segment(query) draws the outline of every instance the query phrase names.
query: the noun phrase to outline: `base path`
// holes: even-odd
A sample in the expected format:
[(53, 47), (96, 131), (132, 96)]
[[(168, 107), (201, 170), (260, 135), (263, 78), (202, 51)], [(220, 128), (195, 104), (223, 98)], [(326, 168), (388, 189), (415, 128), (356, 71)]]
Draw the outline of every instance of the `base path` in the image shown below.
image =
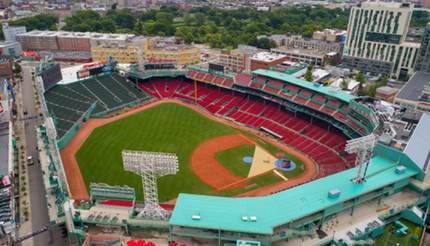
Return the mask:
[[(262, 139), (273, 144), (279, 148), (299, 158), (303, 161), (305, 170), (300, 176), (288, 180), (263, 187), (246, 193), (241, 195), (248, 196), (265, 195), (310, 181), (318, 176), (318, 170), (317, 166), (313, 160), (304, 154), (277, 141), (270, 137), (250, 128), (238, 125), (225, 119), (217, 117), (197, 106), (174, 99), (165, 99), (161, 100), (151, 100), (146, 102), (146, 104), (135, 107), (124, 113), (108, 118), (94, 118), (87, 121), (66, 147), (61, 150), (61, 156), (72, 198), (75, 199), (89, 199), (88, 192), (77, 161), (75, 157), (77, 152), (95, 128), (99, 127), (112, 122), (163, 103), (176, 103), (192, 109), (211, 119), (252, 133)], [(233, 176), (230, 171), (226, 170)], [(239, 176), (239, 183), (241, 178)]]
[(227, 185), (238, 182), (244, 178), (233, 174), (220, 163), (215, 158), (216, 153), (230, 149), (239, 146), (252, 143), (241, 134), (231, 134), (213, 138), (199, 144), (192, 154), (190, 163), (193, 171), (199, 178), (203, 182), (216, 189), (219, 189)]

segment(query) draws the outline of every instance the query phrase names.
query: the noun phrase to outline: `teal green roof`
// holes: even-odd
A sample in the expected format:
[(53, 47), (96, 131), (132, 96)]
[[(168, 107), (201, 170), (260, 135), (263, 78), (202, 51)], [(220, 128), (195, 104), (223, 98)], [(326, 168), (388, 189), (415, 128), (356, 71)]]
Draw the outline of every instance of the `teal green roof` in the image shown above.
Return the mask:
[[(356, 168), (351, 169), (304, 184), (291, 189), (268, 196), (245, 198), (232, 198), (185, 194), (180, 194), (170, 221), (170, 225), (175, 225), (191, 227), (250, 233), (272, 235), (274, 227), (280, 226), (320, 211), (326, 208), (351, 199), (415, 175), (419, 172), (413, 168), (407, 168), (405, 172), (400, 174), (394, 173), (397, 163), (377, 155), (371, 159), (368, 171), (368, 177), (363, 184), (355, 184), (350, 181), (356, 175)], [(339, 197), (334, 199), (328, 198), (328, 191), (338, 189), (342, 192)], [(249, 221), (242, 221), (242, 216), (256, 216), (257, 220), (253, 222)], [(202, 219), (196, 220), (192, 219), (192, 215), (199, 215)]]
[(349, 103), (353, 99), (357, 97), (349, 94), (342, 91), (335, 91), (329, 87), (321, 86), (317, 86), (316, 84), (303, 80), (297, 78), (291, 75), (276, 71), (261, 69), (259, 69), (252, 72), (254, 74), (255, 74), (272, 78), (287, 82), (307, 89), (313, 91), (326, 95), (336, 98), (344, 102)]
[(307, 67), (309, 65), (305, 64), (300, 64), (298, 65), (297, 65), (290, 69), (282, 72), (285, 74), (292, 75), (297, 72)]

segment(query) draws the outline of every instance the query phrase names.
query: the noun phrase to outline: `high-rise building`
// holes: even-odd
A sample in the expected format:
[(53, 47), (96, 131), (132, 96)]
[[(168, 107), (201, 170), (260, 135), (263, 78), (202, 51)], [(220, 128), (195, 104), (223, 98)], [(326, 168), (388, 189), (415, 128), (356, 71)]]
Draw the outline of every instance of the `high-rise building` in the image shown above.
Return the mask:
[(423, 34), (421, 45), (417, 59), (415, 68), (417, 71), (421, 71), (430, 73), (430, 23), (428, 23)]
[(420, 45), (419, 43), (407, 42), (406, 38), (413, 9), (413, 5), (409, 3), (387, 2), (364, 2), (352, 8), (348, 23), (347, 40), (345, 47), (344, 66), (373, 74), (385, 74), (394, 78), (405, 79), (413, 73)]

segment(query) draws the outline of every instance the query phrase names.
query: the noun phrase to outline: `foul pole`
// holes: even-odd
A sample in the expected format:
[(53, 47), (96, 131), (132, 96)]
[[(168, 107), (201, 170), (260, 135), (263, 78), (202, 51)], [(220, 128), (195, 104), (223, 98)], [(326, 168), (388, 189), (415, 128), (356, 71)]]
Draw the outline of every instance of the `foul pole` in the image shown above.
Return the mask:
[(197, 91), (197, 80), (194, 80), (194, 97), (196, 103), (197, 101), (198, 94)]

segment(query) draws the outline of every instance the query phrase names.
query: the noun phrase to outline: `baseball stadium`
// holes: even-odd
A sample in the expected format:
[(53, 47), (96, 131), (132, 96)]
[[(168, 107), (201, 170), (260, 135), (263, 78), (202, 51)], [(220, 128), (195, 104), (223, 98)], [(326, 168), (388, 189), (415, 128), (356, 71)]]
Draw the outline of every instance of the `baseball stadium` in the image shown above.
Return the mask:
[(156, 64), (157, 69), (139, 70), (134, 66), (121, 67), (111, 61), (107, 63), (98, 62), (79, 66), (71, 79), (64, 76), (55, 82), (42, 80), (44, 72), (59, 68), (51, 62), (46, 62), (35, 71), (40, 82), (39, 93), (47, 122), (38, 128), (39, 148), (46, 157), (41, 162), (45, 177), (49, 204), (56, 204), (49, 209), (52, 223), (65, 223), (74, 240), (80, 245), (145, 245), (144, 239), (156, 245), (333, 245), (369, 245), (386, 240), (384, 235), (399, 230), (399, 241), (417, 245), (421, 233), (412, 228), (423, 226), (429, 204), (427, 167), (400, 151), (378, 143), (373, 135), (381, 122), (373, 108), (374, 99), (358, 97), (299, 79), (286, 72), (260, 69), (248, 74), (232, 74), (198, 66), (189, 66), (183, 69), (172, 68), (171, 64)]

